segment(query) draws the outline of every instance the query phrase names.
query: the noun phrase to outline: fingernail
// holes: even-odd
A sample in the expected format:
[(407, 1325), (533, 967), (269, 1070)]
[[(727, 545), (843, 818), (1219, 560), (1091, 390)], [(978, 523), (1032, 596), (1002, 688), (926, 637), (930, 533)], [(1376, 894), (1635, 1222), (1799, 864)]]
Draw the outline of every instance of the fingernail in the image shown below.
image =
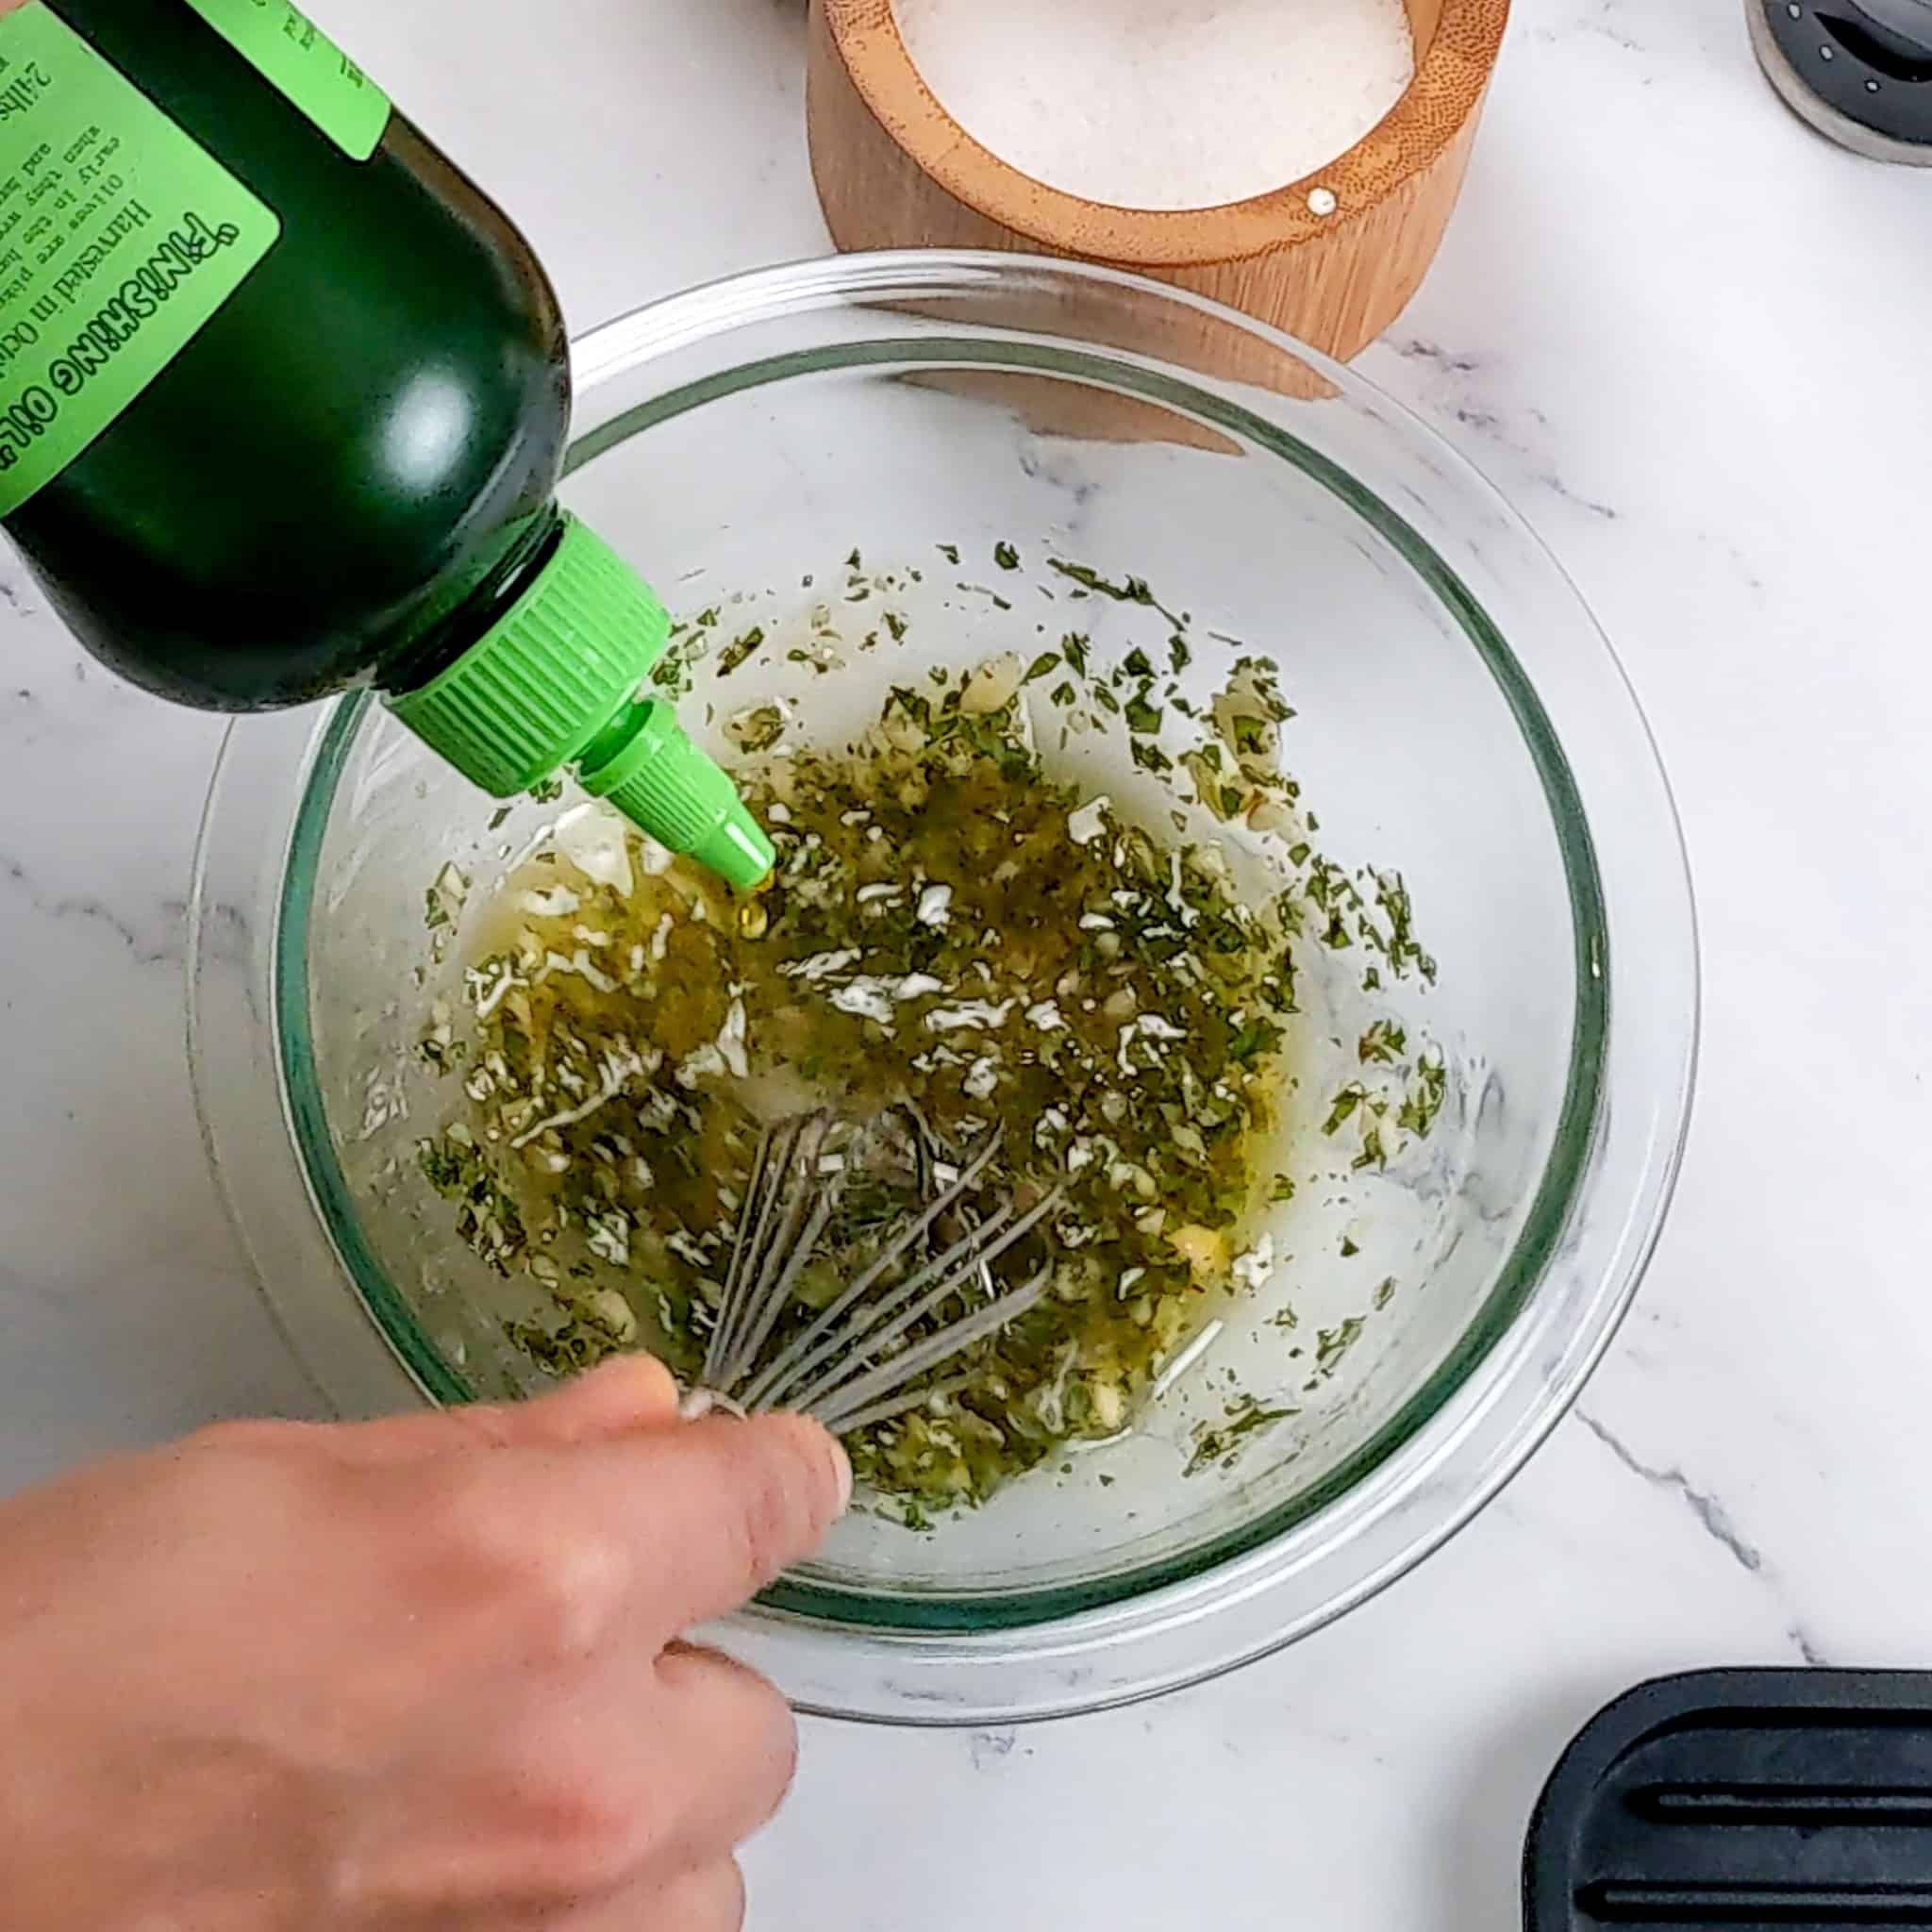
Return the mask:
[(833, 1454), (835, 1470), (839, 1484), (840, 1500), (838, 1512), (841, 1517), (850, 1507), (854, 1489), (854, 1475), (849, 1457), (839, 1439), (827, 1432)]

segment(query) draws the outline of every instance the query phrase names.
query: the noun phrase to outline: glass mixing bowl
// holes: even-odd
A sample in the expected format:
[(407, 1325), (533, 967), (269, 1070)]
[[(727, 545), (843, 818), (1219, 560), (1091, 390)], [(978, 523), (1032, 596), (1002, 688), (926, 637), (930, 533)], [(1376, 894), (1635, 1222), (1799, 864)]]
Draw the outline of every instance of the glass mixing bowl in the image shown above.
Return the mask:
[[(1124, 1439), (1054, 1462), (926, 1536), (856, 1513), (825, 1550), (721, 1634), (807, 1709), (913, 1722), (991, 1722), (1106, 1705), (1208, 1675), (1289, 1641), (1363, 1599), (1442, 1541), (1507, 1479), (1574, 1396), (1632, 1296), (1666, 1208), (1688, 1116), (1698, 1005), (1692, 910), (1678, 829), (1650, 740), (1615, 661), (1574, 591), (1517, 517), (1458, 456), (1362, 378), (1203, 300), (1113, 273), (1009, 258), (923, 253), (837, 259), (756, 275), (682, 296), (595, 331), (577, 346), (577, 435), (565, 498), (687, 609), (733, 597), (782, 630), (838, 591), (848, 552), (881, 569), (922, 568), (905, 666), (861, 656), (839, 677), (768, 647), (723, 691), (709, 664), (681, 708), (694, 729), (752, 698), (791, 698), (807, 737), (841, 738), (908, 672), (1091, 630), (1098, 656), (1165, 646), (1167, 623), (1142, 604), (1046, 599), (994, 564), (996, 544), (1141, 578), (1193, 620), (1189, 690), (1205, 701), (1244, 650), (1274, 656), (1294, 707), (1286, 753), (1336, 860), (1401, 869), (1441, 977), (1362, 992), (1360, 958), (1305, 947), (1307, 1022), (1287, 1110), (1295, 1160), (1341, 1172), (1274, 1210), (1274, 1274), (1233, 1307)], [(194, 903), (191, 1046), (208, 1148), (229, 1208), (291, 1341), (342, 1414), (522, 1392), (539, 1378), (503, 1336), (536, 1289), (491, 1275), (458, 1242), (411, 1151), (451, 1115), (451, 1093), (414, 1057), (428, 1003), (462, 963), (427, 964), (425, 889), (452, 858), (474, 877), (464, 923), (489, 917), (493, 885), (562, 807), (521, 802), (506, 822), (363, 696), (326, 711), (242, 721), (228, 738), (208, 808)], [(1349, 1173), (1322, 1125), (1372, 1010), (1441, 1052), (1447, 1094), (1434, 1134), (1380, 1170)], [(1296, 1411), (1224, 1459), (1193, 1454), (1236, 1387)], [(1138, 782), (1119, 746), (1079, 740), (1063, 760), (1074, 779), (1122, 792)]]

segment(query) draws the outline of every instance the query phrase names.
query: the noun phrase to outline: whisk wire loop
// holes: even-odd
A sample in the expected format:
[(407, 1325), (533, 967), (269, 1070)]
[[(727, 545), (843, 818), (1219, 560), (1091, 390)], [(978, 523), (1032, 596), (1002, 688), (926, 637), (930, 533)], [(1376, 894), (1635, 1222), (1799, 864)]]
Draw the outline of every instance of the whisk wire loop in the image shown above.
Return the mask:
[[(821, 1252), (852, 1174), (853, 1159), (829, 1151), (840, 1123), (823, 1110), (766, 1126), (755, 1151), (730, 1260), (698, 1385), (685, 1405), (689, 1413), (713, 1405), (745, 1413), (782, 1407), (815, 1416), (841, 1434), (886, 1421), (965, 1386), (969, 1376), (934, 1383), (925, 1378), (1013, 1324), (1043, 1298), (1051, 1282), (1050, 1263), (1019, 1287), (1003, 1288), (992, 1268), (1060, 1206), (1063, 1191), (1055, 1189), (1023, 1211), (1010, 1196), (981, 1215), (974, 1201), (999, 1150), (994, 1139), (963, 1165), (947, 1158), (921, 1115), (908, 1108), (920, 1189), (939, 1191), (892, 1223), (854, 1279), (768, 1361), (762, 1359), (793, 1301), (803, 1273)], [(981, 1295), (991, 1298), (924, 1335), (919, 1332), (953, 1302)], [(908, 1266), (948, 1217), (962, 1227)], [(857, 1147), (867, 1130), (860, 1127), (845, 1144)]]

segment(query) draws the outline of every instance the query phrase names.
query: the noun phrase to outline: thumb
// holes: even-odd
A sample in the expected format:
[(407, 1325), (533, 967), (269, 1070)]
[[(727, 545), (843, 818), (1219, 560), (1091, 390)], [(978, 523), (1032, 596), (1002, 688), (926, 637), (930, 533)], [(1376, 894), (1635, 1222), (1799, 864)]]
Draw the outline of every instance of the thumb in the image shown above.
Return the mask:
[(836, 1439), (814, 1420), (774, 1413), (740, 1421), (723, 1417), (589, 1443), (577, 1456), (583, 1491), (603, 1522), (617, 1525), (635, 1550), (639, 1614), (660, 1641), (739, 1607), (816, 1548), (850, 1502), (851, 1466)]

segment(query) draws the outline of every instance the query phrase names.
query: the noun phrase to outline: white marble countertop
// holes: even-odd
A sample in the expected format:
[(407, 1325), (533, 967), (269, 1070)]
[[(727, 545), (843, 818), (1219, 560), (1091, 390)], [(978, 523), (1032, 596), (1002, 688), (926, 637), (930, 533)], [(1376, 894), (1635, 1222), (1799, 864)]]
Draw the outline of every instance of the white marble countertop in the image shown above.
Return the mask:
[[(794, 1805), (753, 1852), (754, 1924), (802, 1932), (1045, 1932), (1070, 1924), (1480, 1932), (1512, 1924), (1522, 1833), (1537, 1790), (1570, 1733), (1607, 1697), (1647, 1674), (1702, 1663), (1810, 1660), (1931, 1665), (1932, 1277), (1925, 1267), (1926, 1068), (1932, 1061), (1932, 903), (1923, 854), (1932, 806), (1932, 651), (1925, 648), (1926, 454), (1932, 447), (1932, 178), (1843, 157), (1790, 120), (1754, 68), (1738, 0), (1538, 0), (1518, 9), (1466, 195), (1431, 283), (1363, 369), (1422, 410), (1512, 496), (1563, 559), (1617, 644), (1657, 732), (1686, 821), (1704, 921), (1708, 1005), (1698, 1114), (1677, 1206), (1637, 1309), (1578, 1412), (1477, 1524), (1403, 1583), (1324, 1634), (1228, 1680), (1139, 1709), (1014, 1733), (908, 1734), (812, 1724)], [(181, 1049), (183, 915), (192, 838), (220, 724), (161, 708), (81, 659), (10, 561), (0, 572), (0, 1485), (241, 1410), (303, 1411), (313, 1400), (263, 1315), (204, 1174)], [(802, 10), (796, 0), (315, 0), (318, 16), (528, 225), (579, 327), (703, 277), (824, 249), (802, 130)], [(75, 796), (69, 774), (107, 757), (112, 782)]]

